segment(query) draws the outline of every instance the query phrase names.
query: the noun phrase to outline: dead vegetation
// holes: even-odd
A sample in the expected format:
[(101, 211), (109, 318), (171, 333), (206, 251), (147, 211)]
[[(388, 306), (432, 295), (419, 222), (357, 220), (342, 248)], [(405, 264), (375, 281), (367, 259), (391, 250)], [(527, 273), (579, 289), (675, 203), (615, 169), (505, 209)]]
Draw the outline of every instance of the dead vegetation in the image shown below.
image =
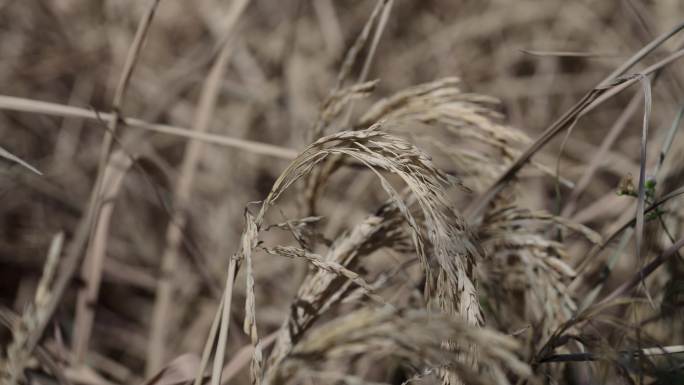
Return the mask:
[(0, 379), (6, 384), (333, 384), (664, 384), (684, 382), (682, 218), (682, 138), (679, 134), (683, 92), (680, 67), (684, 8), (676, 1), (535, 2), (401, 1), (216, 1), (26, 2), (0, 1), (0, 116), (3, 200), (0, 245)]

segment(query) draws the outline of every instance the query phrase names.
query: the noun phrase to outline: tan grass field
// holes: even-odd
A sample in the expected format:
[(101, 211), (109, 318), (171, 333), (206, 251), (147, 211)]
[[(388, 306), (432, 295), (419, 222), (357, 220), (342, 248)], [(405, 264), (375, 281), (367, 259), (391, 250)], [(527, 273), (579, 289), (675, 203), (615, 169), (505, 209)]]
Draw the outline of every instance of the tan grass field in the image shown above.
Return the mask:
[(472, 1), (458, 0), (198, 0), (42, 1), (0, 0), (0, 379), (2, 384), (94, 385), (267, 384), (569, 384), (684, 384), (684, 209), (684, 139), (679, 131), (684, 110), (684, 4), (677, 0)]

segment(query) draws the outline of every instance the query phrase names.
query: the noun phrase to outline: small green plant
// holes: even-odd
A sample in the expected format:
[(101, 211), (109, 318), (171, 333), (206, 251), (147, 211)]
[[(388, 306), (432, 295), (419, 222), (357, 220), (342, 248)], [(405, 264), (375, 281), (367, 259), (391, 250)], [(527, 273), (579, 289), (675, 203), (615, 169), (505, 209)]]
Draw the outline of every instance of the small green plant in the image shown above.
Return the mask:
[[(617, 189), (616, 194), (620, 196), (629, 196), (638, 199), (639, 193), (635, 185), (634, 179), (631, 173), (629, 173), (623, 177), (620, 182)], [(647, 206), (653, 205), (656, 201), (656, 187), (657, 183), (654, 177), (647, 177), (644, 183), (644, 192), (645, 202)], [(650, 221), (661, 217), (667, 212), (658, 206), (651, 211), (645, 214), (645, 220)]]

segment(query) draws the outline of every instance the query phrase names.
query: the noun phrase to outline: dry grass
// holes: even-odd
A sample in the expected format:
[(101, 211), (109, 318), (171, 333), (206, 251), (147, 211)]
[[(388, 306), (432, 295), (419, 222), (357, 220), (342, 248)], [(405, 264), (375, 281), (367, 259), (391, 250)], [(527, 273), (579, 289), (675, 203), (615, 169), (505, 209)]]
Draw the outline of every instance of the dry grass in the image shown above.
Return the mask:
[(0, 1), (0, 116), (3, 199), (0, 244), (0, 378), (3, 384), (319, 384), (664, 384), (684, 382), (682, 211), (684, 138), (678, 134), (683, 108), (681, 24), (682, 5), (673, 0), (646, 4), (635, 0), (594, 2), (524, 1), (335, 2), (331, 0), (198, 2), (128, 1), (97, 4), (76, 0), (48, 2)]

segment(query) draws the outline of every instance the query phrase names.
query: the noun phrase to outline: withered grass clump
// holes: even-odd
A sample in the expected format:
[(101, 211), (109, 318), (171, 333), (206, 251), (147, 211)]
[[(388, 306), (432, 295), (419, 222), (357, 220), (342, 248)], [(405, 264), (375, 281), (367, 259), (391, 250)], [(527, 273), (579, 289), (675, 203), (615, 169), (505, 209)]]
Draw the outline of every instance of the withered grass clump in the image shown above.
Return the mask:
[[(655, 384), (680, 383), (684, 377), (683, 280), (681, 186), (683, 87), (676, 64), (684, 50), (670, 42), (684, 27), (684, 23), (661, 31), (650, 25), (679, 9), (675, 2), (644, 6), (634, 1), (595, 4), (521, 1), (509, 6), (501, 2), (353, 2), (344, 6), (328, 0), (280, 2), (237, 0), (228, 3), (118, 2), (97, 7), (77, 0), (16, 6), (16, 2), (0, 3), (0, 49), (19, 52), (0, 61), (0, 122), (5, 136), (0, 155), (8, 166), (1, 183), (4, 197), (0, 243), (0, 378), (3, 384), (113, 385), (230, 384)], [(616, 31), (635, 37), (619, 42)], [(525, 51), (511, 53), (512, 42)], [(631, 101), (622, 96), (635, 88)], [(31, 64), (34, 56), (47, 64)]]

